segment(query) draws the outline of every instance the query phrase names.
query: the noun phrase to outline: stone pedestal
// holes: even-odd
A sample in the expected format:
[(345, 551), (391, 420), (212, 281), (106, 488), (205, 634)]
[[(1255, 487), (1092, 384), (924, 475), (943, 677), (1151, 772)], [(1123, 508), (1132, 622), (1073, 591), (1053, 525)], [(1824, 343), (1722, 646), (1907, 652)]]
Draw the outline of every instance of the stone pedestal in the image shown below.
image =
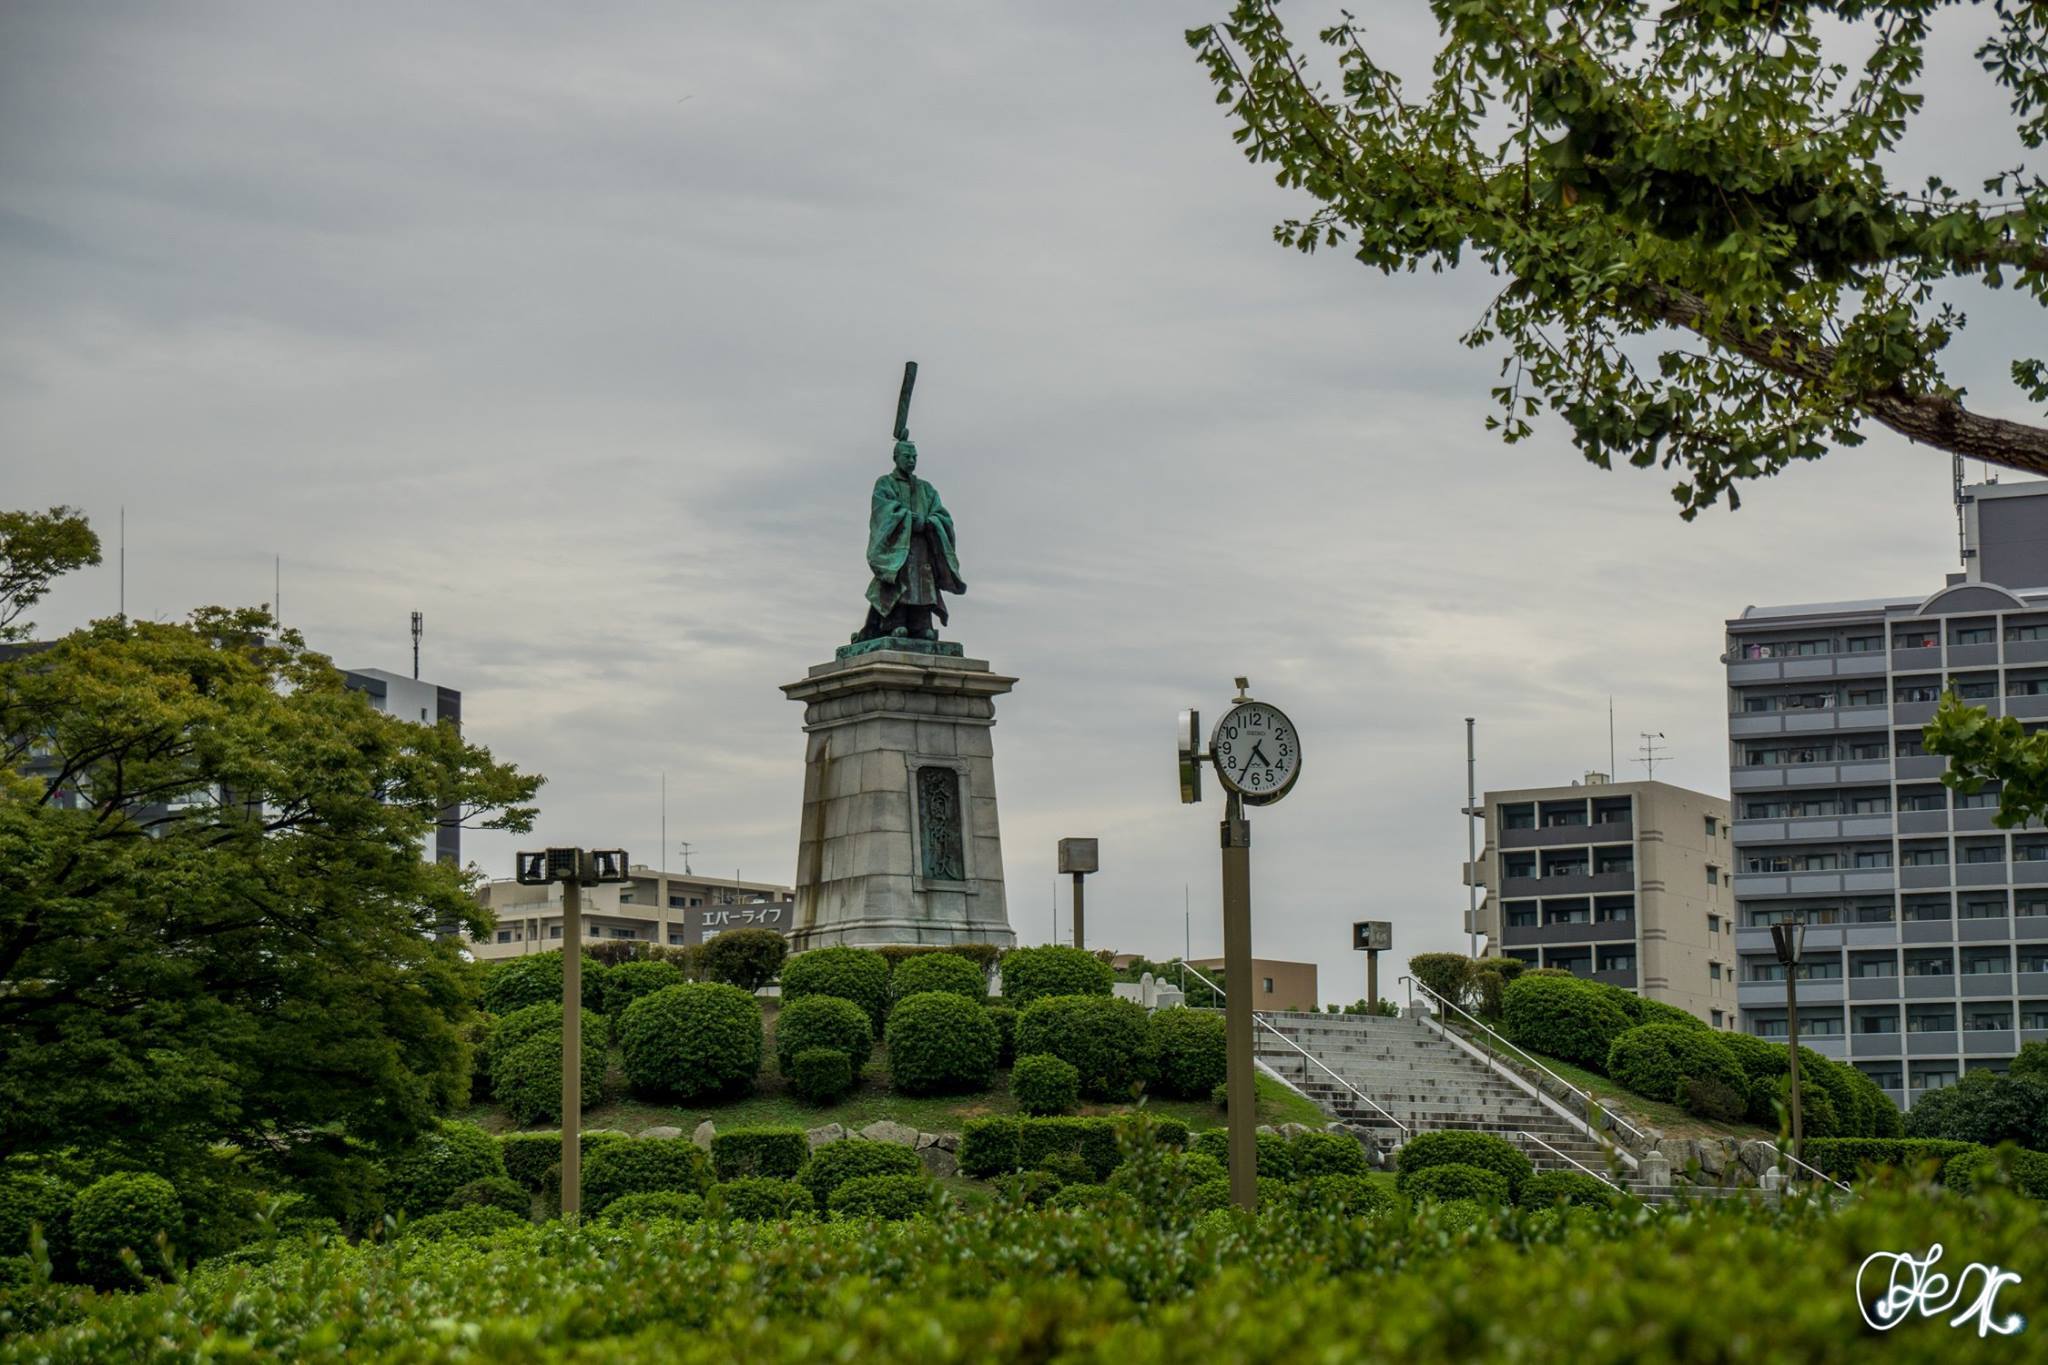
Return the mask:
[(1016, 939), (1007, 917), (992, 757), (993, 699), (1010, 691), (1016, 679), (992, 672), (985, 661), (910, 650), (872, 649), (811, 668), (805, 680), (782, 687), (788, 697), (805, 704), (806, 766), (796, 883), (794, 951), (837, 945), (993, 943), (1010, 947)]

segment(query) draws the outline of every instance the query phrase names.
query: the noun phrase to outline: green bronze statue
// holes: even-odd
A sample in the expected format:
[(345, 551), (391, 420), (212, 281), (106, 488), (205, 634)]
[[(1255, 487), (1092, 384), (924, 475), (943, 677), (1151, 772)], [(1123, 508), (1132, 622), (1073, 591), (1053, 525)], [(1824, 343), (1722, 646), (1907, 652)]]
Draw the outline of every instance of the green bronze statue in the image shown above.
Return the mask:
[(953, 521), (932, 485), (916, 477), (917, 449), (909, 439), (908, 410), (917, 370), (915, 361), (907, 363), (897, 411), (893, 470), (877, 479), (872, 492), (867, 560), (872, 576), (866, 595), (869, 607), (863, 627), (853, 637), (853, 645), (904, 643), (930, 650), (939, 637), (932, 621), (949, 622), (944, 593), (963, 594), (967, 587), (960, 574)]

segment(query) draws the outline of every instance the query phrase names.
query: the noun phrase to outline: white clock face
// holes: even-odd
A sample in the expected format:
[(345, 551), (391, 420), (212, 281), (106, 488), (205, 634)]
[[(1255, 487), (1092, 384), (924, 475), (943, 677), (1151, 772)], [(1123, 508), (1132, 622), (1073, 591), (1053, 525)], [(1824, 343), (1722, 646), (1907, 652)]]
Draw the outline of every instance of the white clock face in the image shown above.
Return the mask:
[(1298, 737), (1290, 720), (1276, 708), (1264, 703), (1251, 702), (1236, 706), (1223, 716), (1211, 738), (1211, 751), (1221, 782), (1255, 805), (1273, 802), (1285, 794), (1298, 776), (1300, 757)]

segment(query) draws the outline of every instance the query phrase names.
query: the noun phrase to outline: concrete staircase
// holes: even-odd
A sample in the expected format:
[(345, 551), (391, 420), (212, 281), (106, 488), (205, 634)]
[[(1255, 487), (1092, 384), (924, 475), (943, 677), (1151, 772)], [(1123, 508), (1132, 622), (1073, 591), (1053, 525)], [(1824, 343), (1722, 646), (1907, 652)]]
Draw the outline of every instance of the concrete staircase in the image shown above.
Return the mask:
[[(1303, 1013), (1274, 1013), (1261, 1016), (1301, 1052), (1263, 1028), (1255, 1030), (1258, 1060), (1302, 1091), (1335, 1119), (1377, 1131), (1384, 1146), (1397, 1145), (1404, 1136), (1392, 1119), (1414, 1132), (1460, 1129), (1496, 1134), (1525, 1151), (1538, 1171), (1585, 1169), (1629, 1186), (1639, 1195), (1651, 1193), (1620, 1154), (1418, 1019)], [(1330, 1076), (1330, 1071), (1371, 1100), (1370, 1105)]]

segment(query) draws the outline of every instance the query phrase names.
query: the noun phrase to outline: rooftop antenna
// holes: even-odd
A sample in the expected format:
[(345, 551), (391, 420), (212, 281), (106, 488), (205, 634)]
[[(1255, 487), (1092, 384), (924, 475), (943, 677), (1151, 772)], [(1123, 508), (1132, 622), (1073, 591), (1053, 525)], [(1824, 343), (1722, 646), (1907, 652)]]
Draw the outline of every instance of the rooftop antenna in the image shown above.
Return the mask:
[[(680, 841), (678, 846), (682, 854), (685, 865), (684, 872), (686, 876), (693, 874), (689, 859), (691, 850), (693, 846), (689, 841)], [(664, 793), (665, 791), (665, 773), (664, 775)], [(664, 838), (664, 846), (666, 846)]]
[(118, 612), (124, 623), (126, 618), (125, 605), (125, 505), (121, 505), (119, 517), (118, 589)]
[(1964, 457), (1959, 453), (1952, 456), (1952, 474), (1953, 498), (1957, 523), (1959, 560), (1967, 569), (1968, 553), (1965, 526)]
[(666, 773), (663, 769), (660, 776), (660, 842), (658, 846), (661, 850), (659, 862), (656, 867), (657, 872), (665, 872), (668, 847), (666, 828)]
[(282, 628), (281, 601), (281, 555), (274, 555), (274, 587), (272, 609), (273, 621), (281, 634)]
[(420, 648), (423, 631), (423, 614), (415, 609), (411, 614), (411, 629), (413, 660), (413, 678), (418, 681), (420, 674)]
[(1646, 766), (1646, 780), (1654, 781), (1654, 771), (1656, 763), (1660, 761), (1668, 761), (1668, 755), (1660, 750), (1659, 742), (1665, 738), (1663, 732), (1639, 732), (1642, 742), (1642, 756), (1634, 760)]
[(1611, 776), (1618, 773), (1616, 758), (1614, 706), (1612, 694), (1610, 694), (1608, 710), (1610, 746), (1610, 763), (1608, 771)]
[(1467, 919), (1470, 956), (1475, 959), (1479, 956), (1477, 940), (1477, 849), (1475, 820), (1477, 816), (1475, 744), (1474, 736), (1475, 718), (1465, 717), (1468, 786), (1467, 807), (1468, 856), (1465, 876), (1468, 886), (1468, 910)]

